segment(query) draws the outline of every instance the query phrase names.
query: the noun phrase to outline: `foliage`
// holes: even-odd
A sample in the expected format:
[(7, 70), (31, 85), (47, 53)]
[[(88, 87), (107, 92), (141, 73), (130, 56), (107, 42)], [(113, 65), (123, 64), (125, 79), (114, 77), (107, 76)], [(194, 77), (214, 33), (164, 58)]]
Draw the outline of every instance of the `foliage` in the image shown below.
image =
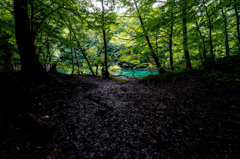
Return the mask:
[(121, 67), (120, 67), (116, 65), (112, 66), (110, 66), (109, 69), (109, 71), (111, 74), (121, 70)]
[[(30, 28), (33, 35), (35, 48), (42, 65), (47, 69), (52, 65), (57, 63), (61, 69), (66, 69), (75, 68), (75, 72), (81, 67), (89, 67), (91, 68), (104, 66), (104, 39), (102, 35), (102, 29), (106, 31), (106, 36), (108, 61), (107, 65), (131, 68), (147, 68), (156, 69), (156, 65), (147, 41), (145, 36), (149, 36), (149, 41), (163, 69), (169, 70), (171, 66), (178, 70), (185, 69), (186, 60), (184, 56), (182, 25), (182, 19), (183, 15), (182, 11), (185, 0), (168, 0), (161, 2), (142, 0), (126, 1), (120, 0), (104, 2), (104, 11), (102, 10), (101, 1), (95, 2), (90, 0), (84, 1), (70, 0), (72, 1), (45, 1), (33, 0), (28, 2), (30, 24)], [(213, 49), (213, 58), (218, 59), (224, 57), (229, 54), (229, 56), (238, 55), (240, 47), (238, 43), (237, 17), (235, 11), (235, 2), (224, 0), (219, 1), (215, 0), (210, 1), (208, 0), (189, 0), (186, 7), (188, 46), (191, 62), (193, 68), (201, 68), (203, 64), (211, 65), (212, 58), (211, 53)], [(8, 65), (19, 66), (20, 60), (16, 47), (15, 32), (13, 10), (13, 2), (9, 0), (4, 0), (0, 5), (0, 12), (1, 16), (0, 21), (1, 26), (0, 35), (0, 42), (1, 48), (0, 53), (1, 59), (0, 61), (1, 65)], [(4, 39), (4, 35), (10, 35), (10, 39)], [(138, 16), (141, 15), (143, 26)], [(172, 48), (170, 48), (170, 40), (172, 40)], [(172, 49), (172, 65), (170, 54)], [(210, 42), (210, 28), (212, 32)], [(9, 57), (6, 60), (6, 53)], [(122, 11), (117, 13), (117, 9)]]
[(240, 73), (240, 57), (239, 55), (235, 55), (233, 56), (227, 56), (223, 58), (218, 59), (215, 64), (204, 64), (206, 70), (207, 69), (208, 71), (208, 76), (212, 78), (217, 80), (218, 81), (239, 81)]
[(218, 81), (240, 81), (240, 74), (239, 72), (235, 73), (224, 73), (220, 71), (214, 71), (210, 73), (209, 72), (208, 76)]

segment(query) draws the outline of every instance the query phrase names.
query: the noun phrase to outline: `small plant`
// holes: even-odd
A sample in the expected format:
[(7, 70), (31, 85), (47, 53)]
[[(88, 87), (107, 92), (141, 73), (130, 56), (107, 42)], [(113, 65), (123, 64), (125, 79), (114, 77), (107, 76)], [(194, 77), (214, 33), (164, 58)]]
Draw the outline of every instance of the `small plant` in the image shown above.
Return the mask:
[(239, 73), (224, 73), (220, 71), (215, 71), (209, 74), (208, 75), (208, 76), (217, 80), (218, 81), (239, 81)]
[(121, 68), (119, 66), (115, 65), (109, 67), (109, 71), (110, 73), (114, 73), (121, 70)]

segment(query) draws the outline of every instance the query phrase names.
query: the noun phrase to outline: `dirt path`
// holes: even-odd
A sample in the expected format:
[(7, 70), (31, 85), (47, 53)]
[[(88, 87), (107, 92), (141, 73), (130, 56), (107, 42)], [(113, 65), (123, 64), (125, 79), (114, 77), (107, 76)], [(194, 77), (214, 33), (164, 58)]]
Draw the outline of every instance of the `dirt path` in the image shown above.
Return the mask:
[[(216, 89), (219, 87), (207, 88), (205, 83), (200, 80), (190, 79), (186, 79), (173, 82), (156, 84), (140, 83), (136, 81), (132, 81), (125, 83), (121, 83), (115, 80), (109, 80), (97, 79), (92, 77), (74, 78), (75, 85), (71, 88), (49, 92), (52, 96), (45, 97), (42, 101), (44, 108), (41, 114), (34, 114), (48, 123), (52, 123), (56, 128), (52, 135), (43, 141), (43, 136), (30, 135), (34, 132), (26, 133), (25, 129), (22, 133), (16, 132), (15, 136), (19, 135), (18, 141), (11, 139), (11, 144), (5, 144), (1, 148), (7, 145), (9, 149), (1, 151), (8, 158), (14, 154), (16, 156), (24, 156), (24, 158), (64, 158), (68, 159), (75, 158), (149, 158), (235, 158), (240, 155), (238, 149), (239, 143), (238, 134), (227, 134), (223, 123), (212, 116), (209, 109), (220, 104), (225, 105), (229, 111), (240, 111), (237, 107), (231, 107), (239, 104), (239, 96), (234, 93), (226, 95), (226, 89)], [(11, 149), (15, 152), (11, 154)]]
[(198, 87), (198, 83), (191, 82), (189, 83), (185, 82), (167, 83), (159, 85), (149, 84), (141, 84), (134, 81), (122, 84), (114, 80), (99, 80), (86, 78), (85, 81), (95, 85), (83, 95), (80, 95), (80, 100), (71, 107), (67, 108), (68, 115), (67, 122), (60, 127), (65, 127), (70, 124), (70, 128), (63, 131), (67, 139), (68, 143), (73, 143), (70, 152), (65, 151), (66, 145), (59, 145), (58, 150), (62, 148), (62, 153), (53, 155), (53, 158), (58, 158), (60, 154), (68, 155), (73, 154), (72, 158), (78, 157), (83, 158), (177, 158), (202, 158), (209, 157), (218, 158), (237, 155), (236, 148), (233, 144), (237, 144), (234, 142), (235, 136), (229, 137), (222, 132), (218, 122), (212, 119), (205, 110), (206, 106), (203, 101), (211, 103), (221, 97), (216, 97), (209, 96), (205, 90), (201, 90), (202, 88)]

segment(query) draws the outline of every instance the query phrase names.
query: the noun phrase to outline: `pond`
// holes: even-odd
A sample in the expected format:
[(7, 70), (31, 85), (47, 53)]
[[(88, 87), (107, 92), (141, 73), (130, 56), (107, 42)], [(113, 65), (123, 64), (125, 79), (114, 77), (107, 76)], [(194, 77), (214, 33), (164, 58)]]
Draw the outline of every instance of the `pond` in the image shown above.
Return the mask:
[[(133, 70), (134, 72), (134, 76), (137, 77), (142, 77), (150, 75), (154, 75), (158, 74), (158, 71), (157, 70), (143, 69), (132, 69), (134, 70), (130, 69), (122, 68), (121, 70), (114, 73), (112, 74), (115, 75), (125, 75), (131, 77), (133, 77)], [(85, 72), (84, 73), (88, 74), (92, 74), (91, 73), (89, 68), (82, 68), (81, 70)], [(67, 72), (66, 70), (62, 70), (58, 69), (59, 72), (65, 73)], [(99, 73), (101, 73), (100, 69), (98, 72)]]
[(119, 74), (124, 75), (126, 75), (130, 77), (133, 77), (133, 70), (134, 72), (134, 76), (137, 77), (142, 77), (150, 75), (154, 75), (158, 74), (158, 71), (157, 70), (141, 69), (133, 69), (135, 70), (129, 69), (121, 69), (121, 70), (115, 73), (114, 75), (121, 75)]

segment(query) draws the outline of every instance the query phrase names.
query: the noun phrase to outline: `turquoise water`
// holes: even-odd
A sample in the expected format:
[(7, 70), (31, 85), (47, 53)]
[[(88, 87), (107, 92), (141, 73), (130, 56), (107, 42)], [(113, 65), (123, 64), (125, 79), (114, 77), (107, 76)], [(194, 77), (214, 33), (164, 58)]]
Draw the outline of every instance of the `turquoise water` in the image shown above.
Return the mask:
[(137, 77), (142, 77), (150, 75), (154, 75), (158, 74), (158, 71), (156, 70), (151, 70), (151, 72), (148, 68), (147, 70), (145, 69), (133, 69), (135, 70), (129, 69), (121, 69), (121, 71), (116, 72), (115, 75), (121, 75), (119, 74), (130, 76), (128, 77), (133, 77), (133, 70), (134, 72), (134, 76)]
[[(142, 77), (150, 75), (154, 75), (158, 74), (158, 71), (156, 70), (151, 70), (151, 71), (148, 69), (133, 69), (135, 70), (129, 69), (121, 69), (121, 70), (114, 73), (112, 74), (115, 75), (125, 75), (131, 77), (133, 77), (133, 70), (134, 72), (134, 76), (137, 77)], [(88, 74), (92, 74), (91, 73), (89, 68), (82, 68), (81, 70), (85, 72), (84, 73)], [(60, 70), (58, 69), (59, 72), (65, 73), (68, 72), (64, 70)], [(98, 72), (99, 73), (101, 73), (100, 69)], [(94, 71), (95, 73), (95, 70)]]

